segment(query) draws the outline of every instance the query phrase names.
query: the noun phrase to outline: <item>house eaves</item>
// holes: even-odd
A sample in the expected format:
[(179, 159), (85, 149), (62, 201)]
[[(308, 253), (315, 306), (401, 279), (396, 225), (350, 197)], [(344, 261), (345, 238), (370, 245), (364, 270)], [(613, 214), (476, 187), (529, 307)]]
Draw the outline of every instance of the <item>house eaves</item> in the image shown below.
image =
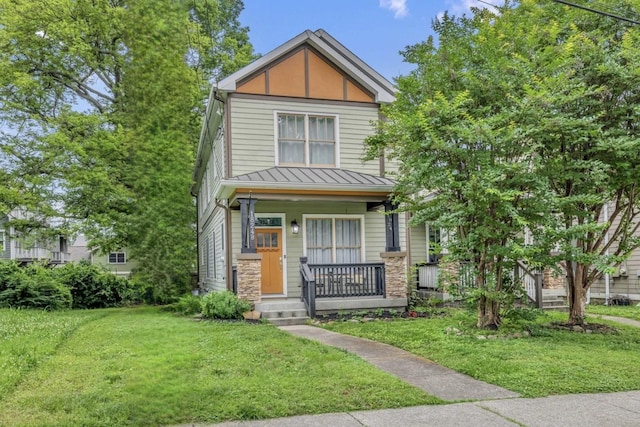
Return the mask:
[(381, 103), (389, 103), (395, 101), (395, 87), (381, 75), (365, 63), (322, 29), (315, 31), (307, 30), (236, 72), (222, 80), (218, 84), (218, 90), (226, 92), (235, 92), (237, 82), (253, 74), (288, 52), (303, 44), (307, 43), (331, 60), (340, 68), (360, 84), (375, 94), (375, 101)]
[(236, 176), (222, 181), (221, 192), (221, 197), (228, 197), (235, 191), (243, 189), (252, 190), (310, 191), (341, 192), (376, 193), (391, 193), (396, 183), (391, 179), (343, 169), (329, 168), (281, 167), (275, 167), (267, 169)]

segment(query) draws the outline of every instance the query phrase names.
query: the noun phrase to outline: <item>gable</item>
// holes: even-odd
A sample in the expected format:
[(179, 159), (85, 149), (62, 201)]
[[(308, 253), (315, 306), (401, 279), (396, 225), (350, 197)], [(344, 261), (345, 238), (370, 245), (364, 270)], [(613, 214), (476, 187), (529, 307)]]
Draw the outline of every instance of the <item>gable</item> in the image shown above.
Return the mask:
[(317, 51), (306, 43), (278, 60), (270, 63), (241, 81), (237, 85), (236, 91), (240, 93), (320, 99), (332, 100), (366, 102), (375, 102), (375, 96), (355, 82), (350, 76), (335, 66)]

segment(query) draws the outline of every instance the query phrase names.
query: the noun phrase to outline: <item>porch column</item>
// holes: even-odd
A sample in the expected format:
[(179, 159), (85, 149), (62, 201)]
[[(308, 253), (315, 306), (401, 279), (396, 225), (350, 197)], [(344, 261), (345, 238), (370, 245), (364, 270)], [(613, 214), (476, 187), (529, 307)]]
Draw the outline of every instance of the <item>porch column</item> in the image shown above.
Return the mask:
[(240, 205), (241, 215), (241, 254), (249, 253), (253, 254), (257, 253), (255, 238), (256, 235), (255, 230), (255, 204), (257, 200), (252, 198), (239, 198), (238, 201)]
[(261, 300), (261, 266), (262, 254), (254, 253), (241, 253), (236, 256), (237, 262), (237, 294), (238, 298), (247, 300), (253, 304), (259, 303)]
[(406, 252), (394, 251), (396, 252), (383, 252), (380, 255), (385, 265), (385, 298), (407, 298), (407, 285)]
[(397, 205), (388, 200), (384, 202), (385, 214), (386, 241), (386, 245), (385, 252), (398, 252), (402, 249), (400, 247), (399, 228), (399, 220), (398, 213), (388, 213), (397, 208)]

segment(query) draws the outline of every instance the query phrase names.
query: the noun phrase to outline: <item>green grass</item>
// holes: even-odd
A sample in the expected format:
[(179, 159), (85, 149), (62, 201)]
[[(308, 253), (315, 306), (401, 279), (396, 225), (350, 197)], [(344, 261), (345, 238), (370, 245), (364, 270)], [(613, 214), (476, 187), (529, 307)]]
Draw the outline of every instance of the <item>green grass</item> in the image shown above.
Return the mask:
[(0, 425), (25, 426), (57, 426), (80, 425), (103, 426), (140, 426), (187, 423), (206, 423), (230, 420), (267, 418), (295, 415), (440, 403), (437, 399), (377, 369), (348, 353), (289, 335), (268, 324), (200, 322), (150, 308), (138, 308), (52, 313), (30, 311), (0, 310), (0, 363), (3, 371), (0, 392)]
[[(379, 321), (366, 323), (338, 322), (325, 325), (328, 330), (364, 337), (396, 346), (473, 377), (517, 392), (527, 397), (533, 397), (571, 393), (608, 392), (640, 389), (640, 376), (636, 375), (640, 367), (640, 328), (629, 327), (601, 320), (591, 319), (591, 321), (613, 325), (620, 331), (616, 334), (587, 334), (543, 328), (542, 324), (556, 320), (566, 321), (567, 313), (552, 313), (540, 315), (535, 322), (529, 324), (532, 336), (513, 339), (513, 333), (527, 322), (507, 323), (504, 331), (498, 332), (496, 339), (478, 339), (478, 335), (488, 336), (493, 333), (476, 331), (473, 327), (475, 317), (470, 313), (460, 311), (443, 318)], [(460, 330), (460, 336), (453, 328)]]
[(622, 317), (628, 318), (640, 321), (640, 307), (635, 305), (625, 306), (615, 306), (595, 305), (591, 304), (586, 307), (587, 314), (592, 315), (604, 315)]

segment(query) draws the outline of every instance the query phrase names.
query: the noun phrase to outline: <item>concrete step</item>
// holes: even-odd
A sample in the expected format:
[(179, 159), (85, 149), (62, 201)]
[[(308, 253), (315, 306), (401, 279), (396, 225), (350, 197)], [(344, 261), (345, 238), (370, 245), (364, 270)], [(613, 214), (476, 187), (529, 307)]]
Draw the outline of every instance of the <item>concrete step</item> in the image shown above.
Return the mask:
[(568, 312), (569, 312), (569, 306), (567, 305), (560, 305), (556, 306), (544, 306), (543, 309), (549, 311)]
[(309, 319), (309, 317), (282, 317), (280, 318), (267, 318), (271, 323), (277, 326), (282, 326), (301, 325), (305, 325)]
[(288, 301), (277, 300), (273, 301), (263, 301), (262, 302), (255, 304), (255, 309), (259, 311), (279, 311), (290, 310), (305, 309), (305, 306), (303, 302), (298, 300)]
[(285, 310), (273, 310), (261, 311), (262, 315), (262, 318), (270, 319), (277, 318), (290, 318), (307, 317), (307, 313), (305, 309), (287, 309)]

